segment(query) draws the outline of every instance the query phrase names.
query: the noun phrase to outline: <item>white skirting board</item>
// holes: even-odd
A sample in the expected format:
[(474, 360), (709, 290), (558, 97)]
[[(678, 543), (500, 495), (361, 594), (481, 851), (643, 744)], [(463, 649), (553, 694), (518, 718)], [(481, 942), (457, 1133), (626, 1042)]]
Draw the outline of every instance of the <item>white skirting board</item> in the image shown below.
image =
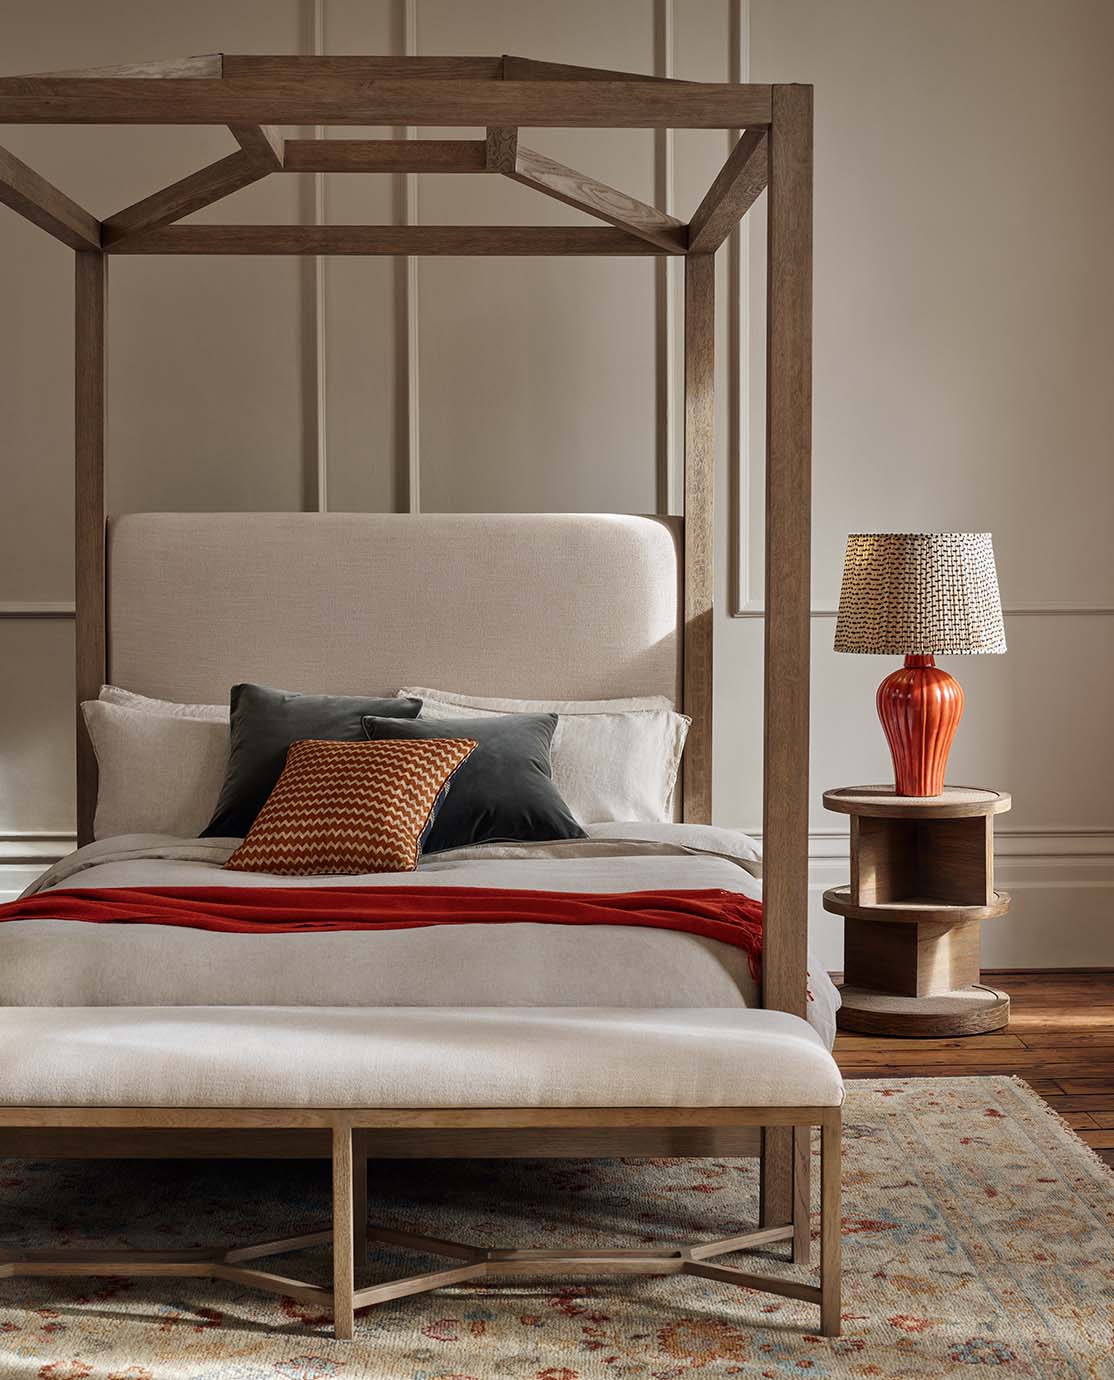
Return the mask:
[[(983, 961), (985, 967), (1053, 968), (1114, 966), (1114, 926), (1110, 925), (1114, 896), (1114, 831), (1047, 830), (997, 832), (996, 884), (1013, 897), (1009, 914), (983, 926)], [(842, 921), (821, 909), (823, 890), (847, 882), (849, 867), (846, 835), (836, 831), (817, 831), (810, 836), (810, 942), (814, 952), (831, 972), (843, 968)], [(41, 872), (73, 847), (72, 836), (35, 834), (26, 836), (0, 835), (0, 903), (15, 899)]]

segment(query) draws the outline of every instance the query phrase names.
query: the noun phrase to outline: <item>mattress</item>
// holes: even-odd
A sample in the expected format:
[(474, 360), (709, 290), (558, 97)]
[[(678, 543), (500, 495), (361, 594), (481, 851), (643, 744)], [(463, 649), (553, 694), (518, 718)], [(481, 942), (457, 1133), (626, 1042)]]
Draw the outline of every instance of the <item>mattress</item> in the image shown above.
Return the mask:
[[(760, 1004), (744, 950), (714, 940), (667, 930), (600, 925), (591, 927), (523, 923), (436, 926), (420, 929), (260, 935), (229, 934), (142, 924), (96, 925), (47, 918), (0, 923), (0, 1006), (620, 1007), (637, 1008), (740, 1008)], [(678, 824), (593, 826), (586, 840), (541, 844), (490, 844), (426, 858), (417, 871), (343, 878), (344, 886), (456, 886), (568, 892), (612, 892), (716, 888), (761, 896), (754, 842), (734, 831)], [(31, 890), (157, 886), (320, 886), (320, 878), (281, 878), (221, 870), (236, 840), (127, 836), (87, 845), (57, 864)], [(824, 970), (809, 959), (807, 1018), (829, 1046), (834, 1039), (838, 994)]]

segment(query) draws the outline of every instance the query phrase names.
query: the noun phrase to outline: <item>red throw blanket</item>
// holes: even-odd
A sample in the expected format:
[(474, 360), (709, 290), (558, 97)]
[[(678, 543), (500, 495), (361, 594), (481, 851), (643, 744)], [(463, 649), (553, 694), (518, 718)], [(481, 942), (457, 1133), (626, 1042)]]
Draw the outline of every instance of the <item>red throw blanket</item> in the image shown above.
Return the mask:
[(468, 887), (373, 886), (369, 887), (160, 887), (53, 890), (0, 906), (0, 922), (44, 918), (93, 923), (157, 924), (233, 933), (273, 933), (403, 929), (438, 925), (524, 922), (579, 925), (618, 925), (668, 929), (703, 936), (746, 950), (754, 981), (759, 981), (762, 934), (762, 903), (723, 889), (601, 893), (575, 893)]

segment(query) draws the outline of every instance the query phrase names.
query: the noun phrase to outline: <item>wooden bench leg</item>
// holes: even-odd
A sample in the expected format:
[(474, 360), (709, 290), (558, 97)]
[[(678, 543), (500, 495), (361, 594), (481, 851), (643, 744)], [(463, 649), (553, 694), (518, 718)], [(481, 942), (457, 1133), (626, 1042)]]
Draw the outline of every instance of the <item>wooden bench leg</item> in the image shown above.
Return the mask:
[(368, 1259), (368, 1164), (367, 1145), (368, 1131), (356, 1129), (353, 1133), (353, 1218), (354, 1262), (356, 1267), (366, 1266)]
[(333, 1307), (335, 1336), (340, 1340), (352, 1339), (354, 1332), (354, 1253), (353, 1130), (350, 1124), (336, 1122), (332, 1131), (333, 1217)]
[(794, 1263), (806, 1267), (810, 1264), (811, 1244), (811, 1127), (806, 1125), (793, 1127), (793, 1218), (792, 1259)]
[(793, 1205), (793, 1127), (780, 1125), (763, 1127), (761, 1134), (760, 1173), (760, 1223), (763, 1228), (785, 1225), (792, 1221)]
[(821, 1241), (820, 1264), (821, 1288), (821, 1333), (825, 1336), (839, 1336), (841, 1321), (841, 1243), (842, 1221), (841, 1146), (842, 1116), (837, 1110), (834, 1115), (825, 1119), (821, 1128)]

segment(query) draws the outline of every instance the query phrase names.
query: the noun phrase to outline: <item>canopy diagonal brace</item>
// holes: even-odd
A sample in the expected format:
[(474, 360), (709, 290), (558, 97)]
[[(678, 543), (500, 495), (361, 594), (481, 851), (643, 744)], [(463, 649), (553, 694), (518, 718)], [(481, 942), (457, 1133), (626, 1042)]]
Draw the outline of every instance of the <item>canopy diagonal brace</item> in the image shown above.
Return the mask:
[(768, 179), (768, 141), (765, 129), (750, 129), (743, 133), (708, 192), (693, 215), (689, 228), (689, 251), (698, 253), (715, 251), (766, 187)]
[(245, 125), (236, 124), (228, 126), (230, 131), (249, 160), (266, 172), (281, 170), (284, 164), (284, 139), (272, 126), (251, 124)]
[(519, 145), (513, 171), (505, 173), (508, 177), (671, 252), (684, 254), (686, 247), (686, 228), (682, 222), (628, 195), (535, 151)]
[(10, 152), (0, 147), (0, 200), (28, 220), (75, 250), (101, 249), (101, 224), (96, 218)]
[(116, 213), (105, 221), (103, 236), (106, 247), (115, 245), (125, 238), (167, 225), (265, 177), (272, 170), (241, 149), (163, 188), (140, 201)]

